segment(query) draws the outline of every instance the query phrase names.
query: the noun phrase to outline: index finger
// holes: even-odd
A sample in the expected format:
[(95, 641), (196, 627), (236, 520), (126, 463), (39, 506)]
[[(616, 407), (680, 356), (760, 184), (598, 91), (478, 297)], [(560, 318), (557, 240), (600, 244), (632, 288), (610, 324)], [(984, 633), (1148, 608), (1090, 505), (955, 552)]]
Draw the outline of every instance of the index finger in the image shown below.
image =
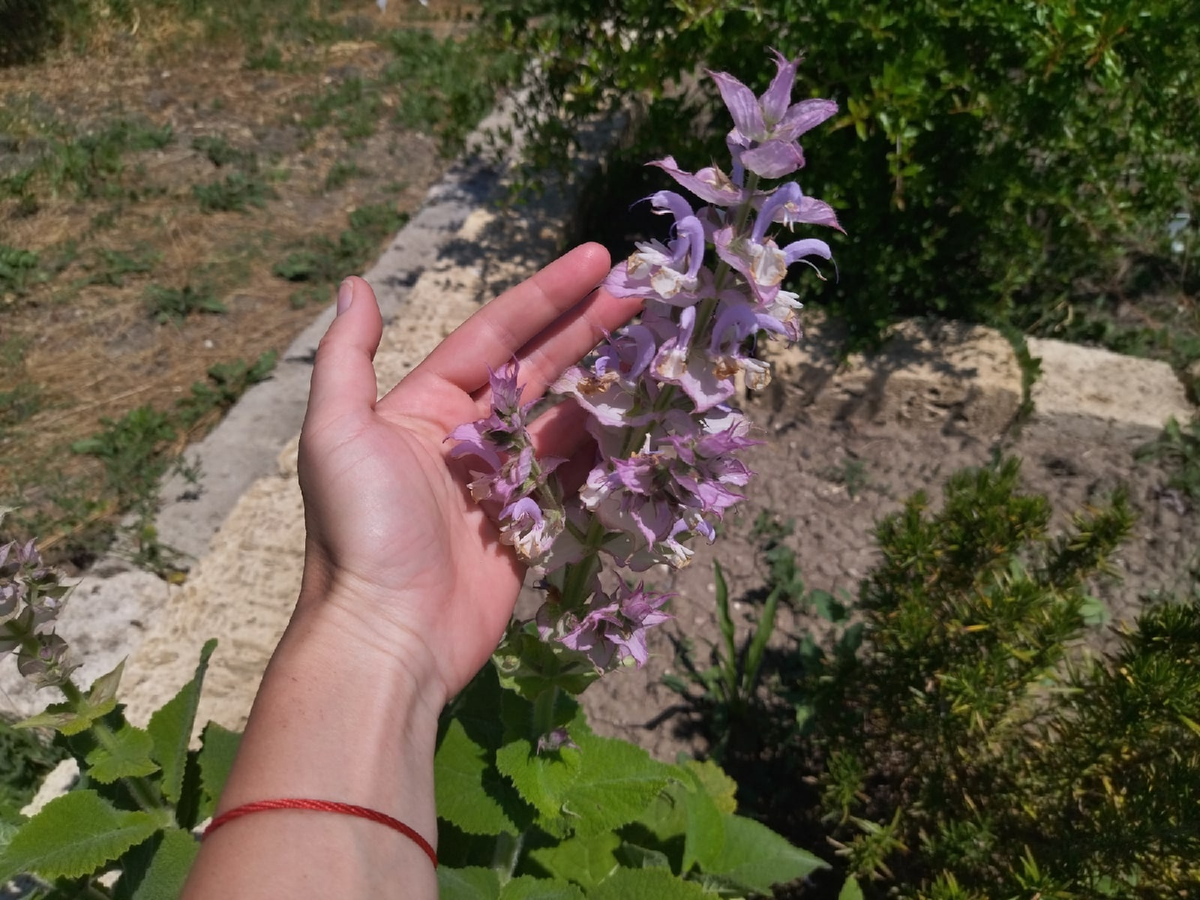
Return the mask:
[[(417, 379), (433, 376), (450, 383), (470, 394), (487, 384), (489, 371), (499, 368), (515, 356), (520, 358), (527, 345), (566, 314), (579, 306), (577, 318), (586, 320), (587, 309), (594, 304), (580, 305), (609, 271), (609, 254), (599, 244), (584, 244), (559, 258), (519, 285), (502, 294), (473, 315), (440, 344), (412, 373)], [(602, 323), (593, 318), (592, 323), (583, 322), (584, 335), (597, 331), (592, 345), (600, 339)], [(588, 350), (590, 345), (573, 358), (561, 363), (564, 368)], [(569, 327), (571, 323), (561, 323), (560, 329)]]

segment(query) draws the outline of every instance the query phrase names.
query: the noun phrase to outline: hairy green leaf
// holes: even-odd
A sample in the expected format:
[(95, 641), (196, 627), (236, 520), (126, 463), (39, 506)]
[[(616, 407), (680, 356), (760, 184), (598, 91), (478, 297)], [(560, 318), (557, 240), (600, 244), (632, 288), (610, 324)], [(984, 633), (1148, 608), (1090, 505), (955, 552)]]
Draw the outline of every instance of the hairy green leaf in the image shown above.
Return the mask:
[(499, 771), (511, 781), (523, 800), (532, 805), (545, 818), (555, 818), (560, 815), (566, 791), (577, 778), (582, 764), (580, 751), (566, 746), (553, 753), (537, 754), (532, 742), (523, 738), (512, 740), (496, 752), (496, 764)]
[(459, 721), (451, 720), (435, 756), (435, 793), (438, 815), (468, 834), (519, 833), (520, 829), (494, 795), (499, 787), (487, 750), (472, 741)]
[(754, 892), (769, 893), (773, 884), (787, 883), (810, 874), (818, 869), (828, 868), (828, 864), (812, 854), (794, 846), (778, 834), (756, 821), (735, 815), (725, 814), (722, 818), (724, 836), (719, 853), (699, 859), (699, 864), (705, 873), (719, 876)]
[(229, 774), (241, 739), (241, 734), (227, 729), (215, 722), (210, 722), (205, 726), (201, 739), (201, 748), (197, 757), (200, 770), (201, 790), (202, 795), (197, 813), (197, 822), (212, 816)]
[(585, 837), (571, 837), (553, 846), (536, 848), (530, 851), (529, 857), (546, 870), (550, 875), (577, 883), (589, 891), (607, 879), (619, 865), (614, 853), (621, 843), (621, 839), (611, 831)]
[(172, 827), (131, 852), (125, 859), (122, 875), (114, 887), (114, 900), (177, 900), (199, 849), (198, 840), (188, 831)]
[(562, 797), (562, 813), (571, 818), (575, 831), (582, 835), (595, 834), (617, 828), (638, 818), (667, 784), (670, 768), (652, 759), (646, 751), (628, 742), (581, 733), (576, 739), (579, 745), (580, 767), (579, 775), (567, 788)]
[(500, 900), (500, 887), (498, 874), (492, 869), (481, 867), (469, 867), (456, 869), (440, 865), (437, 871), (439, 900)]
[(32, 819), (20, 828), (0, 858), (0, 883), (22, 872), (34, 873), (46, 879), (83, 877), (97, 871), (152, 835), (158, 828), (155, 818), (146, 812), (117, 810), (92, 790), (75, 790), (50, 802)]
[(205, 672), (210, 657), (216, 646), (216, 640), (209, 640), (203, 647), (195, 677), (182, 688), (178, 694), (152, 715), (147, 730), (154, 741), (153, 759), (162, 767), (162, 792), (171, 803), (178, 803), (180, 799), (189, 745)]
[(152, 761), (153, 741), (145, 730), (127, 724), (113, 734), (114, 741), (111, 746), (98, 745), (86, 758), (88, 777), (102, 784), (110, 784), (120, 778), (145, 776), (156, 772), (159, 767)]

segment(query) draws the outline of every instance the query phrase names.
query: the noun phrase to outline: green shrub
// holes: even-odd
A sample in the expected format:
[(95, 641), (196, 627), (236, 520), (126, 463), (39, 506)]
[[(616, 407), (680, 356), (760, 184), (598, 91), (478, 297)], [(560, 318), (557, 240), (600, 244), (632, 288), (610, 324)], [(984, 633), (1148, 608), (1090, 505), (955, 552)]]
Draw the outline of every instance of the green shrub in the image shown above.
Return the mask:
[[(541, 136), (529, 153), (536, 165), (567, 161), (572, 124), (630, 98), (649, 96), (648, 135), (623, 158), (643, 162), (707, 140), (716, 160), (723, 120), (710, 116), (716, 93), (708, 79), (692, 79), (704, 67), (766, 82), (760, 60), (768, 44), (789, 55), (806, 54), (799, 76), (812, 96), (833, 96), (843, 109), (833, 126), (804, 138), (814, 172), (804, 190), (837, 206), (849, 236), (833, 243), (840, 275), (818, 295), (843, 311), (859, 335), (871, 335), (898, 314), (937, 314), (1051, 329), (1085, 310), (1080, 300), (1185, 280), (1185, 259), (1168, 248), (1167, 227), (1176, 213), (1189, 212), (1194, 233), (1200, 177), (1200, 127), (1192, 87), (1200, 76), (1200, 22), (1189, 0), (883, 0), (822, 0), (745, 4), (722, 0), (667, 4), (641, 0), (486, 0), (485, 14), (498, 41), (533, 60), (525, 119), (540, 121)], [(629, 169), (605, 185), (626, 205), (647, 194), (642, 184), (621, 185)], [(654, 190), (670, 186), (655, 172)]]
[[(1046, 498), (1018, 493), (1019, 465), (1011, 459), (994, 468), (959, 472), (948, 483), (940, 509), (919, 493), (876, 527), (881, 562), (863, 581), (851, 620), (820, 646), (809, 637), (772, 662), (765, 692), (745, 715), (758, 742), (718, 742), (749, 806), (809, 846), (826, 839), (866, 895), (939, 898), (1184, 896), (1200, 875), (1200, 596), (1150, 607), (1107, 658), (1081, 652), (1099, 604), (1088, 591), (1132, 526), (1124, 497), (1076, 515), (1068, 534), (1053, 537)], [(711, 726), (730, 727), (701, 703)]]

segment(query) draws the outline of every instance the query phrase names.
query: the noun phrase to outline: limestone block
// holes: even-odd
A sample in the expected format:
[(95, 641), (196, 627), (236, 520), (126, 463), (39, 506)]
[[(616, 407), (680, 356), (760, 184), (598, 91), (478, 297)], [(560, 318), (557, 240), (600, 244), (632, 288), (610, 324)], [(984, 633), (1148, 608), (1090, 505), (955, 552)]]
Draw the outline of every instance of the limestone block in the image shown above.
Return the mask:
[(1165, 362), (1125, 356), (1102, 349), (1071, 344), (1055, 340), (1030, 338), (1028, 342), (1031, 354), (1041, 358), (1042, 376), (1033, 387), (1034, 416), (1040, 420), (1051, 421), (1063, 432), (1087, 440), (1113, 440), (1113, 423), (1119, 423), (1119, 431), (1132, 443), (1156, 436), (1171, 416), (1186, 424), (1197, 411), (1188, 400), (1184, 386)]
[(795, 415), (797, 411), (857, 423), (903, 422), (916, 426), (955, 430), (988, 439), (1004, 431), (1017, 411), (1021, 398), (1021, 374), (1012, 347), (1004, 337), (992, 329), (955, 322), (910, 320), (896, 325), (880, 352), (872, 355), (855, 354), (842, 361), (839, 356), (842, 339), (835, 329), (820, 326), (810, 329), (804, 340), (789, 349), (767, 354), (775, 369), (768, 400), (776, 411)]

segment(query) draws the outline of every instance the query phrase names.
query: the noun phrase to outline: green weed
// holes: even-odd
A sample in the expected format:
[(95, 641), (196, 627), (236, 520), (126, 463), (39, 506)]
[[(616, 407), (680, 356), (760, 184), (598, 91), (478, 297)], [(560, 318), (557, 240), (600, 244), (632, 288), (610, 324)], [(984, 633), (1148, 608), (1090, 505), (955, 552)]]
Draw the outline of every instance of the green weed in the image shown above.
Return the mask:
[(11, 390), (0, 391), (0, 437), (4, 436), (6, 430), (29, 419), (42, 409), (42, 392), (40, 386), (32, 383), (23, 383)]
[(350, 77), (309, 101), (311, 110), (302, 122), (307, 128), (318, 129), (330, 125), (334, 125), (347, 141), (360, 141), (374, 134), (377, 128), (382, 106), (382, 99), (376, 85), (359, 77)]
[(157, 126), (145, 120), (117, 119), (98, 131), (79, 135), (65, 134), (57, 123), (45, 127), (51, 132), (42, 141), (44, 148), (34, 161), (23, 169), (0, 179), (0, 196), (26, 197), (36, 184), (43, 182), (54, 196), (70, 188), (81, 198), (108, 196), (121, 192), (117, 181), (124, 170), (124, 158), (127, 153), (166, 147), (174, 138), (171, 125)]
[(871, 485), (864, 460), (847, 456), (839, 466), (828, 467), (820, 473), (822, 477), (835, 484), (843, 485), (851, 499), (855, 499)]
[(325, 179), (324, 188), (326, 192), (335, 191), (345, 186), (351, 179), (364, 177), (370, 174), (354, 162), (337, 161), (331, 168)]
[(1144, 445), (1135, 452), (1135, 458), (1139, 460), (1155, 459), (1164, 461), (1172, 470), (1166, 487), (1182, 492), (1194, 502), (1200, 502), (1200, 418), (1195, 419), (1185, 427), (1172, 417), (1158, 438)]
[(21, 295), (26, 291), (30, 283), (40, 280), (39, 255), (34, 252), (0, 244), (0, 297), (8, 295)]
[(358, 208), (350, 216), (350, 228), (342, 232), (336, 242), (323, 237), (312, 239), (303, 247), (294, 250), (272, 268), (275, 275), (291, 282), (309, 282), (320, 285), (336, 283), (348, 273), (357, 271), (370, 262), (378, 251), (379, 243), (398, 229), (407, 221), (409, 215), (397, 211), (392, 204), (374, 204)]
[(385, 69), (382, 80), (388, 84), (404, 84), (395, 119), (406, 128), (423, 131), (437, 136), (443, 155), (450, 156), (461, 150), (469, 133), (494, 104), (494, 85), (512, 80), (523, 66), (518, 53), (495, 47), (483, 48), (479, 37), (473, 35), (464, 41), (440, 40), (428, 32), (416, 30), (400, 30), (389, 33), (385, 41), (395, 56)]
[(202, 211), (208, 213), (231, 211), (246, 212), (248, 206), (264, 208), (268, 200), (277, 198), (276, 192), (266, 184), (264, 180), (256, 174), (234, 171), (221, 180), (202, 185), (193, 185), (193, 193)]
[(205, 156), (214, 166), (219, 167), (234, 165), (252, 169), (256, 167), (255, 154), (234, 148), (223, 136), (199, 136), (192, 141), (191, 147)]
[(227, 311), (227, 307), (217, 299), (210, 287), (206, 286), (195, 287), (189, 283), (181, 288), (170, 288), (159, 285), (151, 285), (146, 292), (146, 302), (150, 315), (161, 324), (172, 322), (181, 322), (190, 314), (199, 312), (213, 314), (220, 314)]
[(120, 287), (124, 285), (125, 276), (151, 273), (162, 257), (162, 253), (147, 247), (142, 247), (128, 252), (99, 248), (96, 252), (97, 259), (86, 267), (90, 274), (75, 283), (75, 287), (90, 285), (102, 285)]
[(216, 364), (209, 368), (207, 381), (193, 383), (190, 396), (179, 403), (175, 409), (184, 428), (190, 429), (213, 412), (223, 412), (231, 408), (248, 388), (267, 379), (275, 366), (277, 355), (275, 351), (267, 351), (251, 364), (240, 358), (232, 362)]
[[(135, 519), (124, 531), (133, 541), (133, 562), (167, 577), (175, 577), (181, 569), (180, 555), (160, 541), (153, 522), (158, 511), (160, 485), (165, 476), (174, 472), (193, 482), (200, 475), (178, 452), (188, 434), (233, 405), (248, 387), (268, 378), (277, 358), (275, 352), (267, 352), (252, 363), (238, 360), (209, 367), (207, 381), (193, 384), (190, 394), (164, 412), (142, 405), (119, 419), (103, 419), (100, 432), (71, 446), (72, 452), (97, 458), (103, 465), (102, 483), (90, 486), (91, 496), (77, 495), (72, 501), (92, 511), (133, 512)], [(88, 485), (75, 485), (76, 491), (88, 490)]]

